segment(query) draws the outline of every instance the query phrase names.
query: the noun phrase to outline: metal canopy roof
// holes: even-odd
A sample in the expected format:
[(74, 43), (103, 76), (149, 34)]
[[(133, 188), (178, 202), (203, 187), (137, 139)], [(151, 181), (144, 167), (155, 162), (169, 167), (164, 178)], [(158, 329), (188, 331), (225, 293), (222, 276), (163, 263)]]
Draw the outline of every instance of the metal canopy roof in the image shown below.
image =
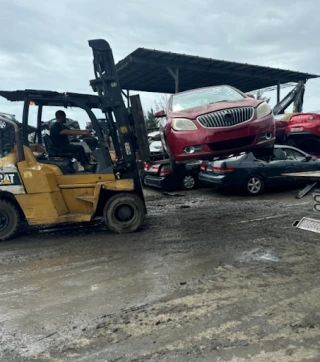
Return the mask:
[(209, 86), (226, 84), (234, 86), (244, 92), (260, 89), (280, 84), (303, 81), (320, 76), (311, 74), (262, 66), (218, 60), (214, 59), (142, 48), (138, 48), (121, 61), (116, 64), (120, 82), (123, 89), (139, 91), (166, 93), (175, 93), (175, 82), (174, 77), (178, 74), (179, 91)]
[(70, 107), (74, 106), (77, 101), (84, 103), (91, 108), (99, 108), (101, 102), (99, 97), (94, 95), (67, 92), (65, 93), (60, 93), (55, 91), (37, 90), (33, 90), (25, 89), (27, 90), (7, 91), (0, 91), (0, 95), (10, 101), (15, 102), (23, 102), (27, 97), (37, 105), (59, 106), (63, 106)]

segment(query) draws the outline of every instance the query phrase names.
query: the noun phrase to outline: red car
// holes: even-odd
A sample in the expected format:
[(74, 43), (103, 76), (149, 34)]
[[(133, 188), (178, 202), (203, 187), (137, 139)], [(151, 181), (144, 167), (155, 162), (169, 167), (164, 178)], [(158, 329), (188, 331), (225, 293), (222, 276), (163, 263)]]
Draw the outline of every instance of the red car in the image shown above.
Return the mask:
[(286, 114), (282, 114), (274, 115), (275, 122), (276, 136), (276, 142), (282, 143), (285, 141), (286, 135), (286, 128), (288, 125), (290, 119), (293, 114), (294, 113), (284, 113)]
[(268, 104), (261, 100), (256, 100), (233, 87), (226, 85), (221, 86), (207, 87), (183, 92), (171, 95), (168, 102), (167, 111), (160, 111), (155, 114), (156, 117), (167, 117), (161, 121), (160, 129), (163, 145), (172, 161), (184, 161), (192, 159), (208, 159), (218, 156), (228, 155), (236, 152), (254, 150), (267, 151), (268, 154), (272, 152), (275, 141), (275, 125), (272, 111)]
[(307, 143), (309, 146), (311, 141), (316, 141), (317, 146), (320, 139), (320, 112), (314, 111), (316, 112), (294, 114), (290, 119), (286, 128), (286, 143), (295, 146), (306, 146)]

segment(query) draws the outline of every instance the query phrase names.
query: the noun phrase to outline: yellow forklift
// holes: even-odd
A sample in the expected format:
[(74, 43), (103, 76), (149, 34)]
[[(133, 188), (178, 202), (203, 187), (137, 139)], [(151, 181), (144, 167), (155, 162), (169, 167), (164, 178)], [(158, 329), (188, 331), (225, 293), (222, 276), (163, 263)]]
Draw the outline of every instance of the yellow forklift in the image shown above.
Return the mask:
[[(146, 212), (146, 208), (136, 159), (137, 143), (136, 133), (142, 135), (141, 148), (145, 147), (144, 143), (147, 138), (139, 96), (130, 97), (131, 107), (126, 108), (122, 94), (111, 48), (105, 40), (90, 40), (88, 45), (92, 48), (95, 79), (89, 82), (96, 95), (31, 90), (17, 91), (0, 91), (0, 95), (11, 101), (24, 101), (22, 124), (6, 114), (0, 114), (0, 241), (12, 238), (19, 228), (21, 221), (26, 220), (29, 225), (44, 225), (71, 222), (89, 222), (96, 217), (103, 217), (108, 227), (113, 231), (119, 233), (133, 232), (139, 229), (143, 223)], [(98, 141), (98, 146), (92, 153), (96, 162), (95, 170), (91, 173), (77, 171), (76, 163), (71, 154), (64, 154), (52, 147), (50, 136), (42, 134), (42, 108), (51, 106), (67, 107), (78, 107), (86, 111)], [(93, 110), (102, 110), (109, 124), (110, 134), (114, 150), (114, 158), (110, 154), (109, 145), (102, 132)], [(35, 142), (30, 143), (29, 106), (38, 106)]]

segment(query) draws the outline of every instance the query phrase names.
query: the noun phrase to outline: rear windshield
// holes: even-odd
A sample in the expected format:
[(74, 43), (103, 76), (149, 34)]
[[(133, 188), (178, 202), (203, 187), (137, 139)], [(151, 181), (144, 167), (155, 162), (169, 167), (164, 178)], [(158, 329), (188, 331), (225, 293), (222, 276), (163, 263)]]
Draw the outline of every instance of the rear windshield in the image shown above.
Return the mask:
[(215, 159), (212, 160), (215, 161), (220, 161), (225, 160), (232, 161), (239, 160), (247, 158), (247, 157), (253, 155), (250, 153), (245, 153), (244, 151), (244, 153), (222, 157), (218, 157)]
[(239, 100), (245, 98), (243, 95), (234, 89), (228, 86), (217, 86), (219, 87), (214, 87), (196, 90), (181, 94), (173, 95), (171, 107), (172, 111), (180, 111), (197, 107), (224, 101), (232, 101)]

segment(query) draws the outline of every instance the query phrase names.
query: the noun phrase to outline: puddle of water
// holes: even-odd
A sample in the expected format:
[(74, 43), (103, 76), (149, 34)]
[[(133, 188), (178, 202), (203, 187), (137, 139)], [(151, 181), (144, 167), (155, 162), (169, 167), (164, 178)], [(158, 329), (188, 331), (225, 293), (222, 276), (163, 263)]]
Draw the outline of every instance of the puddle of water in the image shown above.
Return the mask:
[(274, 254), (272, 250), (268, 249), (258, 248), (256, 248), (249, 251), (243, 252), (239, 258), (237, 259), (241, 262), (263, 261), (279, 262), (279, 258)]

